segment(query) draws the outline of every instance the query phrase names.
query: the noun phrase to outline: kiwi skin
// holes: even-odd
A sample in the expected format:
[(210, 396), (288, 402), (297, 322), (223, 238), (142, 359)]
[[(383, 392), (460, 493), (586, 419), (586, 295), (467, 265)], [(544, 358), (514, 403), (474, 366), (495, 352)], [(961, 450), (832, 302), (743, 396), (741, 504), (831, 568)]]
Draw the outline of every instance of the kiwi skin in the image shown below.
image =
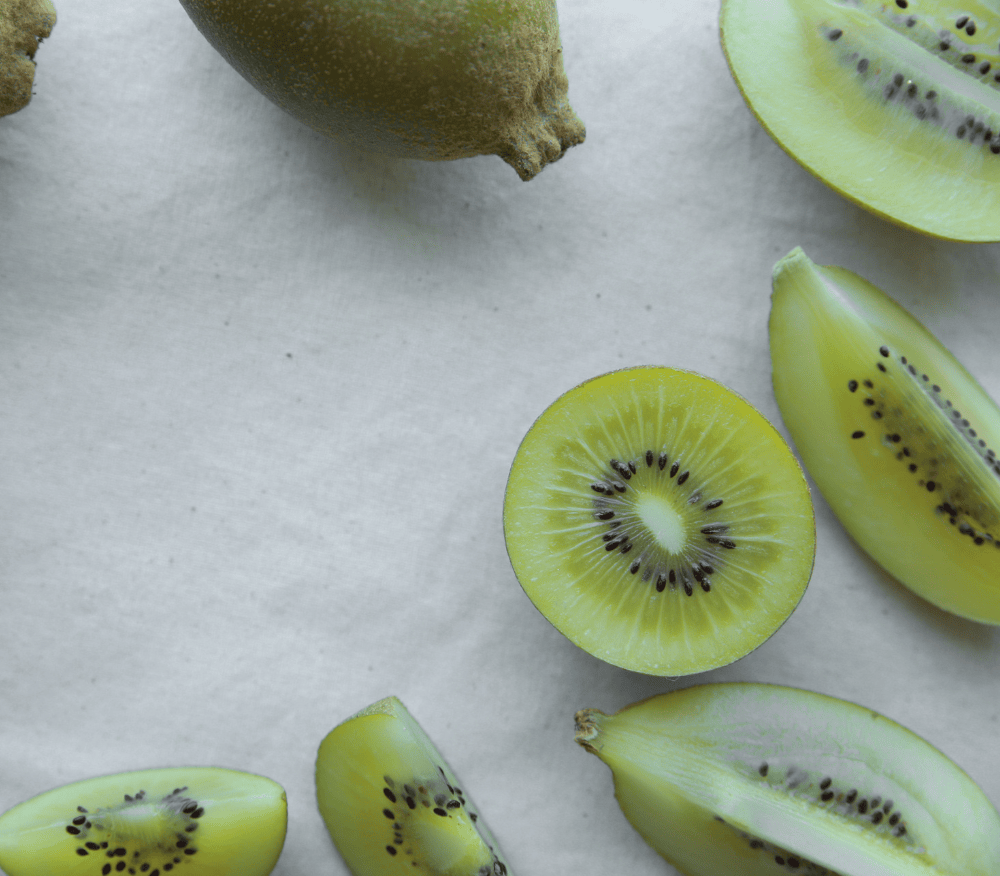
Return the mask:
[(815, 534), (811, 500), (803, 472), (781, 435), (743, 398), (701, 374), (662, 367), (627, 368), (594, 378), (561, 395), (534, 423), (517, 449), (505, 490), (503, 521), (507, 551), (517, 580), (534, 605), (556, 629), (588, 653), (615, 666), (652, 675), (681, 676), (730, 664), (762, 644), (786, 621), (806, 591), (814, 560)]
[(11, 114), (25, 107), (31, 100), (36, 65), (34, 59), (39, 43), (50, 35), (56, 22), (56, 11), (50, 0), (4, 0), (0, 5), (0, 116)]
[(758, 683), (721, 683), (690, 687), (637, 702), (610, 716), (592, 708), (576, 713), (576, 742), (611, 767), (617, 800), (630, 823), (653, 848), (687, 876), (775, 876), (798, 873), (815, 876), (995, 876), (1000, 854), (1000, 814), (968, 775), (936, 748), (889, 718), (853, 703), (805, 690)]
[(968, 372), (928, 330), (878, 288), (845, 268), (818, 266), (798, 247), (775, 265), (769, 330), (774, 391), (782, 416), (806, 468), (836, 515), (855, 541), (890, 574), (925, 599), (950, 612), (983, 623), (1000, 624), (1000, 460), (1000, 409)]
[(311, 128), (371, 152), (407, 158), (447, 160), (496, 153), (526, 181), (585, 138), (585, 129), (568, 102), (555, 0), (439, 0), (433, 3), (382, 0), (180, 0), (199, 30), (236, 70), (268, 98)]

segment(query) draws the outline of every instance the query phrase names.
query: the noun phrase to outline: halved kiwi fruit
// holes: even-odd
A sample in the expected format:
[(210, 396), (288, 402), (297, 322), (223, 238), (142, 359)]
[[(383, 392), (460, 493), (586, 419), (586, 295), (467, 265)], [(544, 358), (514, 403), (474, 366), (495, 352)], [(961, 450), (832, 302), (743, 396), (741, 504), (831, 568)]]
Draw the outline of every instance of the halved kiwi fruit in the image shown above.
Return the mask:
[(407, 874), (435, 876), (504, 876), (508, 869), (498, 845), (440, 752), (397, 697), (388, 697), (374, 703), (333, 729), (320, 744), (316, 765), (316, 787), (319, 810), (338, 850), (355, 876), (389, 876)]
[(722, 44), (733, 75), (749, 107), (772, 136), (795, 160), (850, 200), (894, 222), (934, 236), (965, 241), (1000, 240), (1000, 20), (995, 3), (982, 0), (957, 4), (928, 0), (723, 0), (720, 19)]
[(924, 598), (946, 610), (983, 623), (1000, 623), (1000, 410), (984, 390), (928, 330), (878, 288), (845, 268), (816, 266), (799, 247), (775, 265), (769, 327), (774, 389), (781, 413), (806, 468), (848, 532), (887, 571)]
[(787, 619), (803, 595), (813, 567), (815, 536), (811, 501), (802, 470), (782, 437), (748, 402), (720, 384), (699, 374), (663, 367), (642, 367), (616, 371), (590, 380), (561, 396), (535, 422), (517, 450), (507, 483), (503, 516), (507, 549), (516, 576), (533, 603), (552, 624), (577, 645), (606, 662), (647, 674), (679, 676), (728, 664), (759, 646)]
[(766, 684), (730, 683), (702, 685), (661, 695), (629, 706), (612, 716), (588, 709), (576, 715), (576, 741), (612, 768), (617, 801), (630, 822), (656, 851), (687, 876), (964, 876), (996, 876), (1000, 853), (1000, 815), (976, 784), (950, 759), (911, 731), (867, 708), (817, 693)]
[(585, 138), (585, 128), (569, 104), (555, 0), (436, 0), (429, 2), (382, 0), (180, 0), (199, 30), (239, 73), (270, 100), (313, 129), (371, 152), (408, 158), (446, 160), (496, 153), (526, 181)]
[(193, 767), (133, 771), (76, 782), (42, 794), (14, 807), (0, 818), (0, 867), (9, 876), (168, 876), (267, 876), (276, 864), (284, 842), (287, 820), (286, 794), (281, 786), (268, 778), (221, 768)]

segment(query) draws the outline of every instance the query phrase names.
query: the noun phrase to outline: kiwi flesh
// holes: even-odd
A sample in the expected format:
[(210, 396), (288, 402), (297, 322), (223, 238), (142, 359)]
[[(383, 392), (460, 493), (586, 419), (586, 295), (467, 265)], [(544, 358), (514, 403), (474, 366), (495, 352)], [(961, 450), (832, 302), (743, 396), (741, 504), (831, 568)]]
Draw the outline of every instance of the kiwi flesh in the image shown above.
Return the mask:
[(585, 138), (585, 129), (568, 102), (555, 0), (437, 0), (419, 3), (382, 0), (180, 0), (199, 30), (239, 73), (273, 102), (313, 129), (371, 152), (407, 158), (446, 160), (496, 153), (526, 181)]
[(749, 653), (772, 635), (795, 609), (807, 586), (814, 560), (815, 535), (811, 499), (801, 468), (778, 431), (745, 400), (717, 382), (698, 374), (666, 367), (639, 367), (612, 372), (588, 381), (562, 395), (534, 423), (515, 454), (506, 489), (503, 516), (507, 551), (518, 581), (540, 612), (575, 644), (606, 662), (646, 674), (680, 676), (725, 665)]
[(890, 719), (854, 703), (803, 690), (757, 683), (718, 683), (678, 690), (631, 705), (611, 716), (591, 709), (576, 714), (576, 741), (611, 767), (617, 799), (627, 819), (654, 849), (688, 876), (996, 876), (1000, 853), (1000, 814), (968, 775), (936, 748)]
[(391, 696), (374, 703), (334, 728), (320, 744), (315, 773), (318, 807), (333, 841), (354, 876), (389, 876), (403, 874), (448, 876), (505, 876), (508, 867), (495, 839), (437, 748), (398, 698)]
[(282, 851), (287, 825), (286, 795), (281, 786), (268, 778), (211, 766), (133, 771), (76, 782), (42, 794), (20, 804), (0, 816), (0, 869), (10, 876), (110, 876), (117, 873), (126, 876), (268, 876)]
[(850, 535), (877, 563), (913, 591), (943, 609), (980, 622), (1000, 625), (1000, 418), (1000, 410), (973, 377), (927, 329), (877, 287), (844, 268), (817, 266), (799, 247), (775, 265), (769, 327), (774, 391), (784, 420), (807, 470)]
[(932, 236), (963, 241), (1000, 241), (1000, 21), (995, 4), (982, 0), (957, 5), (930, 0), (723, 0), (720, 19), (722, 44), (733, 75), (749, 107), (772, 137), (800, 164), (850, 200), (891, 221)]
[(0, 5), (0, 116), (11, 114), (25, 107), (31, 100), (36, 64), (34, 58), (38, 47), (42, 40), (50, 35), (56, 21), (56, 11), (50, 0), (4, 0)]

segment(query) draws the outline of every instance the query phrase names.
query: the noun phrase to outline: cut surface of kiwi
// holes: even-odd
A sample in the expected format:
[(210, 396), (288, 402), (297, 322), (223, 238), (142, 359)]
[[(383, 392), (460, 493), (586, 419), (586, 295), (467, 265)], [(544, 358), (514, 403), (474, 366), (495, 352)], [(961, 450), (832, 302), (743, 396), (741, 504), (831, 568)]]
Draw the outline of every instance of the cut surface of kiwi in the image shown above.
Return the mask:
[(508, 868), (496, 841), (437, 748), (398, 698), (388, 697), (374, 703), (333, 729), (320, 744), (316, 765), (316, 787), (319, 810), (336, 847), (355, 876), (389, 876), (403, 874), (445, 876), (504, 876)]
[(576, 715), (576, 741), (612, 768), (617, 801), (636, 830), (660, 854), (687, 876), (894, 876), (995, 876), (1000, 858), (1000, 814), (968, 775), (936, 748), (892, 720), (854, 703), (794, 688), (752, 683), (719, 683), (679, 690), (636, 703), (610, 716), (596, 710), (583, 710)]
[(968, 241), (1000, 241), (1000, 17), (993, 2), (953, 4), (932, 0), (723, 0), (720, 20), (722, 44), (733, 75), (749, 107), (768, 132), (799, 163), (850, 200), (893, 222), (937, 237)]
[(272, 871), (283, 848), (287, 822), (286, 794), (280, 785), (268, 778), (211, 766), (133, 771), (76, 782), (42, 794), (20, 804), (0, 816), (0, 868), (9, 876), (168, 876), (266, 876)]
[(665, 367), (640, 367), (616, 371), (590, 380), (561, 396), (535, 422), (517, 450), (506, 488), (503, 516), (507, 550), (517, 579), (540, 612), (576, 645), (608, 663), (648, 674), (680, 676), (728, 664), (752, 651), (774, 633), (801, 600), (812, 571), (815, 541), (812, 505), (803, 472), (782, 437), (748, 402), (707, 376)]
[(384, 0), (180, 0), (198, 29), (240, 74), (269, 99), (311, 128), (370, 152), (429, 161), (497, 154), (526, 181), (585, 138), (585, 127), (569, 105), (555, 0), (437, 0), (419, 3)]
[(922, 597), (948, 611), (980, 622), (1000, 624), (1000, 417), (1000, 410), (978, 383), (924, 326), (873, 284), (843, 268), (817, 266), (799, 247), (775, 265), (769, 327), (774, 391), (786, 425), (809, 474), (850, 535), (883, 568)]

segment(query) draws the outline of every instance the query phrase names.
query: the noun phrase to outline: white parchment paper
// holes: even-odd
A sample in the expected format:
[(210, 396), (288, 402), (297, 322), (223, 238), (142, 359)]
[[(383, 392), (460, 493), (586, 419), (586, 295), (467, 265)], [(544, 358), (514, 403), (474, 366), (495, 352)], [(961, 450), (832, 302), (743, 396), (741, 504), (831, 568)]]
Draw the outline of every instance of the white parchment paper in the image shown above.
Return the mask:
[(261, 98), (202, 38), (176, 0), (60, 2), (56, 30), (40, 49), (33, 102), (0, 125), (0, 810), (56, 785), (97, 774), (164, 765), (211, 764), (264, 773), (287, 787), (291, 825), (277, 874), (346, 874), (314, 807), (312, 764), (321, 737), (354, 711), (391, 692), (401, 697), (453, 764), (520, 874), (673, 872), (625, 823), (613, 797), (610, 771), (572, 742), (575, 709), (607, 709), (696, 681), (757, 680), (800, 686), (861, 702), (905, 724), (955, 758), (1000, 806), (1000, 632), (937, 611), (880, 571), (847, 537), (818, 493), (816, 573), (800, 608), (770, 641), (736, 665), (691, 679), (655, 679), (608, 667), (571, 645), (531, 606), (506, 559), (500, 516), (507, 470), (522, 435), (545, 406), (576, 383), (622, 365), (666, 364), (703, 372), (733, 387), (784, 430), (771, 390), (766, 328), (772, 263), (799, 244), (818, 262), (844, 265), (878, 283), (933, 330), (994, 395), (1000, 393), (1000, 247), (937, 242), (894, 227), (848, 203), (804, 171), (758, 127), (729, 75), (717, 38), (717, 3), (698, 0), (559, 0), (571, 102), (588, 127), (587, 141), (528, 184), (494, 156), (436, 165), (367, 156), (316, 135)]

